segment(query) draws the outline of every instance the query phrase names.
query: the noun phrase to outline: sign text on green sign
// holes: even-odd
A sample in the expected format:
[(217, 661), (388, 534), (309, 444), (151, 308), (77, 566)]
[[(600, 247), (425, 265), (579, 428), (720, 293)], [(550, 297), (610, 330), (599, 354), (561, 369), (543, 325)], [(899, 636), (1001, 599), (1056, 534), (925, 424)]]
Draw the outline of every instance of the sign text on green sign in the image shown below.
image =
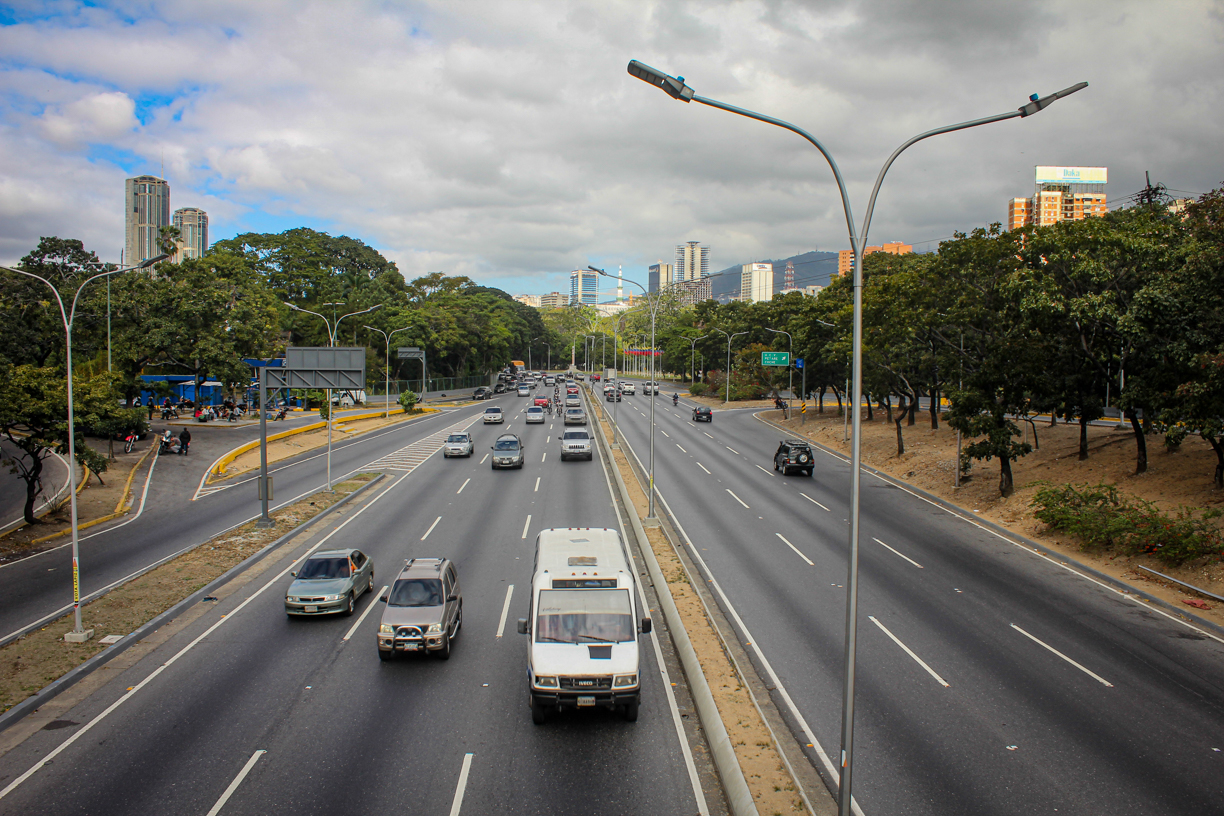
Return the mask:
[(790, 365), (790, 352), (761, 352), (761, 364), (764, 366), (783, 366), (785, 367)]

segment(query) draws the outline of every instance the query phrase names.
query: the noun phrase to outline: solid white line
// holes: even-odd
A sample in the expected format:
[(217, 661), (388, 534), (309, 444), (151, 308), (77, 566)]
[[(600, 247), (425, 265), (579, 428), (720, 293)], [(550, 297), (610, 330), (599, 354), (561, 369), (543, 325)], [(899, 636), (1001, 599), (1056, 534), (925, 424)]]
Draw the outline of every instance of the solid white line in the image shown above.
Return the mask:
[(1113, 684), (1107, 681), (1098, 675), (1053, 647), (1045, 643), (1018, 626), (1011, 624), (1011, 627), (1045, 648), (1106, 686), (1112, 688)]
[(460, 813), (473, 755), (472, 753), (465, 753), (462, 767), (451, 808), (449, 812), (450, 816), (459, 816)]
[(780, 539), (806, 562), (809, 566), (814, 566), (814, 563), (787, 539), (779, 533), (776, 533), (777, 537)]
[(484, 459), (483, 457), (479, 464), (484, 464), (488, 459), (490, 455), (491, 454), (485, 454)]
[(736, 451), (728, 446), (725, 446), (727, 450), (731, 451), (733, 454), (740, 455), (738, 451)]
[(870, 620), (874, 623), (891, 639), (899, 646), (914, 660), (920, 665), (939, 683), (945, 687), (950, 687), (948, 683), (927, 664), (902, 642), (898, 638), (873, 616), (868, 616)]
[(342, 642), (348, 641), (353, 635), (361, 624), (369, 614), (378, 604), (381, 595), (389, 589), (388, 585), (379, 590), (355, 623), (354, 623), (343, 637)]
[(733, 492), (729, 489), (726, 489), (726, 493), (727, 492), (741, 504), (741, 505), (747, 509), (750, 509), (748, 505)]
[(542, 456), (541, 463), (543, 463), (546, 459), (547, 455), (547, 451), (546, 450)]
[(404, 474), (381, 493), (362, 506), (331, 532), (293, 561), (250, 596), (236, 606), (233, 611), (221, 617), (212, 625), (91, 720), (80, 728), (33, 766), (0, 791), (1, 800), (31, 776), (79, 739), (111, 713), (118, 708), (226, 622), (233, 621), (241, 611), (290, 572), (300, 562), (316, 551), (351, 522), (389, 493), (410, 474)]
[(264, 749), (259, 749), (254, 752), (238, 774), (226, 789), (221, 796), (205, 816), (217, 816), (223, 807), (260, 758), (268, 752)]
[(686, 449), (685, 449), (677, 443), (677, 447), (683, 452), (687, 453)]
[(463, 490), (467, 485), (470, 481), (470, 478), (464, 480), (464, 482), (458, 490), (456, 494), (460, 494), (464, 491)]
[(715, 439), (711, 435), (706, 432), (704, 432), (702, 433), (711, 439)]
[(756, 467), (764, 472), (768, 475), (773, 476), (774, 474), (760, 466), (761, 465), (756, 465)]
[(710, 471), (703, 466), (700, 462), (696, 462), (697, 466), (699, 467), (709, 475), (712, 475)]
[(873, 538), (873, 540), (891, 551), (898, 556), (909, 562), (921, 570), (923, 566), (907, 556), (906, 556), (877, 538)]
[(541, 477), (537, 477), (533, 491), (534, 492), (538, 492), (539, 484), (540, 486)]
[(532, 516), (529, 514), (526, 519), (521, 537), (521, 539), (525, 539), (531, 522)]
[(506, 595), (497, 630), (496, 637), (500, 639), (503, 635), (504, 627), (508, 613), (514, 588), (514, 585), (509, 585), (507, 589)]
[(806, 494), (801, 493), (802, 496), (823, 509), (823, 510), (828, 511), (830, 509)]
[(438, 516), (425, 533), (421, 538), (422, 541), (426, 539), (440, 521), (441, 517), (442, 516)]

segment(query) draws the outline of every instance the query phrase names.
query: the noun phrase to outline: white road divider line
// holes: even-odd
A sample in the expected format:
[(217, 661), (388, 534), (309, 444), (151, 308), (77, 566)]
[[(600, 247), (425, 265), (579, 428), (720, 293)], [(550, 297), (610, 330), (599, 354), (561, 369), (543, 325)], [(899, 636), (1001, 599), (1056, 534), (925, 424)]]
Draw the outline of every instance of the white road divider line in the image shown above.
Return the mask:
[(677, 442), (677, 447), (683, 452), (687, 453), (686, 449), (685, 449), (680, 445)]
[(922, 667), (939, 683), (946, 688), (951, 686), (924, 661), (911, 650), (877, 619), (873, 616), (868, 616), (870, 620)]
[(773, 476), (774, 474), (759, 465), (755, 465), (756, 467), (764, 472), (768, 475)]
[(521, 539), (525, 539), (533, 516), (529, 514), (526, 519), (523, 530), (521, 535)]
[(729, 494), (746, 509), (750, 509), (749, 506), (732, 491), (729, 489), (725, 489)]
[(877, 538), (873, 538), (873, 540), (886, 548), (905, 560), (912, 564), (917, 568), (922, 569), (922, 565), (893, 548)]
[(660, 431), (665, 437), (670, 438), (670, 437), (666, 432), (661, 429), (660, 430)]
[(1045, 643), (1015, 624), (1010, 624), (1012, 628), (1024, 635), (1072, 665), (1079, 669), (1107, 687), (1114, 688), (1113, 684), (1107, 681), (1098, 675), (1053, 647)]
[(465, 753), (461, 771), (457, 784), (454, 797), (450, 811), (448, 816), (459, 816), (460, 813), (473, 755), (472, 753)]
[(736, 451), (728, 446), (725, 446), (727, 450), (731, 451), (733, 454), (740, 455), (738, 451)]
[(708, 438), (713, 439), (712, 435), (708, 434), (708, 432), (704, 432), (702, 433), (708, 437)]
[(205, 816), (217, 816), (230, 798), (261, 757), (268, 752), (264, 749), (259, 749), (254, 752), (237, 775), (210, 810)]
[(461, 494), (466, 486), (470, 482), (470, 478), (469, 478), (464, 481), (464, 482), (459, 489), (458, 488), (457, 494)]
[(547, 455), (547, 451), (546, 450), (542, 456), (541, 463), (543, 463), (546, 459)]
[(697, 466), (699, 467), (709, 475), (712, 475), (710, 471), (703, 466), (700, 462), (696, 462)]
[(814, 562), (813, 562), (787, 539), (779, 533), (776, 533), (777, 537), (781, 540), (805, 561), (809, 566), (814, 566)]
[(379, 603), (378, 599), (388, 590), (389, 586), (384, 586), (379, 590), (355, 623), (354, 623), (343, 637), (341, 642), (347, 642), (354, 635), (356, 631), (368, 615)]
[(830, 509), (806, 494), (801, 493), (802, 496), (823, 509), (823, 510), (828, 511)]
[(504, 628), (510, 606), (512, 596), (514, 589), (514, 585), (509, 585), (507, 589), (506, 595), (497, 630), (496, 635), (497, 639), (503, 637)]
[(490, 455), (491, 454), (485, 454), (485, 455), (482, 459), (479, 464), (484, 464), (488, 459)]
[(425, 533), (421, 538), (422, 541), (426, 539), (437, 525), (440, 522), (441, 516), (438, 516)]
[(537, 477), (534, 488), (533, 492), (538, 492), (539, 487), (541, 479), (541, 477)]

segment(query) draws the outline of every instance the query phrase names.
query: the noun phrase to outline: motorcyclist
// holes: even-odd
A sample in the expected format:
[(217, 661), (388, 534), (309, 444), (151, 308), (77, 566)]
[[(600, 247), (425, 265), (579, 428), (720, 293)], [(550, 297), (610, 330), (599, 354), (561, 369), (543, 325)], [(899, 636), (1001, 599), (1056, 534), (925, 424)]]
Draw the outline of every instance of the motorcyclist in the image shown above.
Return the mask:
[(678, 404), (678, 393), (673, 392), (673, 406), (677, 406)]

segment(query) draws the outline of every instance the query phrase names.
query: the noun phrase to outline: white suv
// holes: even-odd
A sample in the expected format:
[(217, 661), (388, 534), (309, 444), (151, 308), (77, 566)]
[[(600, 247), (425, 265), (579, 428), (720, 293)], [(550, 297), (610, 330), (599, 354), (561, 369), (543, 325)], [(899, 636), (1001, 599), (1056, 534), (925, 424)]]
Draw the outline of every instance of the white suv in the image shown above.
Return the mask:
[(650, 395), (659, 395), (659, 387), (657, 382), (647, 382), (643, 384), (643, 394)]
[(636, 393), (636, 388), (634, 382), (625, 381), (621, 383), (622, 393), (628, 395), (632, 395)]
[(570, 430), (566, 429), (561, 439), (561, 460), (564, 461), (568, 458), (584, 458), (589, 461), (593, 459), (591, 438), (587, 430)]

